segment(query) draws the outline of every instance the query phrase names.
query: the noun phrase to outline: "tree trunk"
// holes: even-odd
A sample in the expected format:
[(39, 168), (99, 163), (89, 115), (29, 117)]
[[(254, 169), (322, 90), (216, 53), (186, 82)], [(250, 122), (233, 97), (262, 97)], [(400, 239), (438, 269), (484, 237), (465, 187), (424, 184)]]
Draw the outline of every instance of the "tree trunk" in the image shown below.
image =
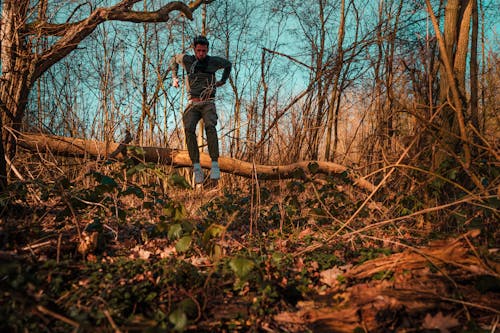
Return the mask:
[[(426, 0), (427, 7), (436, 35), (440, 51), (442, 65), (440, 68), (441, 81), (440, 92), (440, 102), (445, 106), (443, 109), (443, 122), (440, 135), (445, 150), (453, 152), (461, 147), (462, 151), (458, 154), (463, 156), (465, 160), (463, 164), (465, 170), (469, 168), (471, 160), (469, 143), (465, 126), (464, 111), (466, 108), (465, 88), (461, 85), (465, 77), (465, 63), (468, 47), (468, 37), (470, 25), (471, 13), (472, 12), (470, 2), (473, 0), (449, 0), (446, 6), (445, 12), (444, 31), (444, 38), (439, 29), (439, 25), (429, 0)], [(445, 159), (446, 155), (441, 151), (435, 157), (436, 168)], [(449, 95), (451, 95), (451, 101), (449, 101)], [(462, 17), (458, 14), (462, 13)]]
[[(335, 158), (337, 137), (338, 112), (339, 108), (341, 92), (339, 86), (340, 77), (344, 60), (344, 55), (343, 44), (345, 33), (345, 0), (341, 0), (339, 16), (340, 14), (340, 19), (337, 37), (337, 58), (334, 67), (334, 71), (332, 74), (334, 77), (334, 82), (332, 88), (330, 100), (328, 104), (327, 127), (327, 131), (325, 147), (325, 160), (330, 162), (330, 153), (332, 153), (332, 160)], [(331, 147), (332, 133), (335, 125), (335, 142), (333, 151), (331, 151)]]
[[(228, 157), (219, 157), (220, 171), (252, 179), (256, 176), (260, 179), (275, 180), (282, 179), (299, 178), (317, 173), (324, 174), (345, 174), (354, 185), (367, 191), (373, 191), (376, 187), (365, 179), (350, 172), (347, 167), (330, 162), (310, 161), (305, 161), (284, 165), (269, 166), (265, 165), (259, 165)], [(55, 155), (72, 156), (86, 158), (102, 158), (106, 156), (119, 160), (127, 159), (127, 145), (118, 143), (106, 143), (101, 141), (87, 140), (65, 137), (38, 134), (18, 133), (18, 145), (35, 152), (50, 152)], [(140, 147), (145, 154), (135, 157), (145, 162), (149, 162), (177, 167), (188, 167), (193, 165), (186, 150), (174, 150), (169, 148), (149, 147)], [(200, 153), (200, 165), (208, 170), (211, 166), (211, 159), (207, 153)]]
[[(26, 44), (25, 37), (17, 27), (24, 25), (23, 19), (27, 16), (28, 1), (24, 0), (5, 0), (2, 10), (2, 21), (0, 37), (2, 42), (1, 49), (1, 62), (0, 99), (2, 132), (3, 152), (7, 157), (11, 158), (15, 153), (16, 147), (11, 132), (4, 127), (9, 127), (20, 131), (29, 92), (32, 85), (33, 63), (28, 46)], [(4, 184), (8, 182), (7, 175), (7, 167), (5, 161), (2, 161), (0, 172), (0, 176)], [(3, 159), (3, 154), (0, 159)]]

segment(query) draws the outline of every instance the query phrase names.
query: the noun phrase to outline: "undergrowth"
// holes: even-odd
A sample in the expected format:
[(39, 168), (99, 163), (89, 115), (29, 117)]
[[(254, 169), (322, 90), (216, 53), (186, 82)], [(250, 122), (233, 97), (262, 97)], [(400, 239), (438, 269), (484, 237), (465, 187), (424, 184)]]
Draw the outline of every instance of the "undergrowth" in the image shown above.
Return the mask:
[[(444, 238), (435, 230), (452, 229), (456, 235), (475, 228), (482, 229), (484, 237), (475, 240), (475, 246), (491, 259), (497, 254), (488, 251), (498, 241), (497, 220), (498, 199), (488, 197), (479, 205), (456, 204), (449, 209), (415, 213), (426, 209), (432, 199), (416, 192), (401, 194), (381, 193), (365, 203), (366, 195), (341, 178), (329, 176), (276, 182), (262, 182), (200, 191), (192, 188), (181, 175), (152, 165), (130, 161), (123, 164), (108, 164), (85, 175), (85, 185), (63, 177), (54, 181), (13, 182), (0, 199), (3, 217), (0, 227), (1, 248), (0, 285), (0, 330), (12, 332), (123, 331), (274, 331), (314, 331), (307, 323), (278, 323), (273, 317), (332, 291), (340, 294), (355, 283), (344, 276), (349, 267), (400, 252), (410, 246), (425, 245), (431, 238)], [(392, 270), (372, 275), (372, 281), (395, 279)], [(432, 182), (421, 185), (439, 191), (450, 182)], [(406, 316), (406, 325), (421, 326), (423, 312), (419, 318)], [(330, 280), (324, 277), (333, 269), (339, 271)], [(492, 291), (497, 280), (493, 279), (486, 290)], [(473, 327), (473, 321), (462, 327)], [(449, 218), (438, 220), (444, 213)], [(335, 304), (336, 297), (328, 302)]]

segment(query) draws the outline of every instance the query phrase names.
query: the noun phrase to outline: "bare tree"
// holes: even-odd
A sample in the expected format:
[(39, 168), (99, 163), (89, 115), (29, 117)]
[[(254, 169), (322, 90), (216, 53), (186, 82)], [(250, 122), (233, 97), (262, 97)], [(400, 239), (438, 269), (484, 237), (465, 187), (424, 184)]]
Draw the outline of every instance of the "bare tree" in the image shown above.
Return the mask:
[(340, 105), (341, 93), (339, 87), (341, 76), (342, 67), (344, 60), (344, 51), (343, 46), (345, 34), (345, 16), (346, 18), (345, 0), (341, 0), (340, 9), (339, 14), (340, 18), (337, 36), (337, 53), (333, 68), (333, 72), (330, 76), (333, 81), (330, 100), (328, 105), (326, 145), (325, 146), (325, 160), (330, 160), (331, 147), (332, 131), (334, 132), (334, 141), (332, 154), (334, 157), (338, 141), (338, 118)]
[[(466, 59), (467, 60), (470, 23), (472, 14), (472, 4), (473, 0), (449, 0), (445, 6), (444, 34), (441, 34), (438, 22), (431, 4), (430, 0), (426, 0), (427, 9), (431, 18), (438, 42), (442, 64), (440, 72), (441, 79), (440, 94), (440, 103), (444, 104), (442, 120), (443, 119), (441, 139), (444, 147), (449, 152), (455, 152), (456, 146), (461, 145), (465, 160), (463, 166), (468, 170), (471, 160), (471, 156), (469, 142), (469, 138), (466, 129), (464, 110), (466, 110), (467, 97), (465, 91)], [(439, 153), (436, 157), (436, 164), (440, 164), (444, 159), (444, 153)]]

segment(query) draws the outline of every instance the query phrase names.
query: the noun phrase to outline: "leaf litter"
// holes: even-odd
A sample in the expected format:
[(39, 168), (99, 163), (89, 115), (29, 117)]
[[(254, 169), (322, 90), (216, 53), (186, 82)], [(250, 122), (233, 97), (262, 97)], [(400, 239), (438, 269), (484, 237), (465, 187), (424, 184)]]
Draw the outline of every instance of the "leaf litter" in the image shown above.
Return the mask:
[[(378, 332), (424, 329), (453, 332), (474, 327), (485, 332), (494, 327), (500, 318), (499, 262), (496, 248), (482, 246), (487, 238), (476, 229), (439, 240), (427, 239), (428, 227), (419, 235), (403, 225), (393, 232), (380, 228), (368, 233), (352, 236), (352, 231), (369, 225), (360, 218), (353, 221), (346, 236), (331, 237), (338, 229), (338, 221), (347, 220), (357, 205), (335, 202), (335, 195), (320, 189), (329, 203), (346, 210), (332, 220), (324, 213), (312, 218), (311, 207), (325, 207), (315, 196), (291, 194), (278, 202), (271, 197), (261, 201), (257, 211), (252, 203), (251, 192), (240, 191), (214, 194), (204, 198), (189, 191), (178, 191), (174, 198), (158, 193), (144, 209), (140, 201), (127, 196), (126, 200), (116, 201), (113, 209), (94, 205), (80, 208), (77, 222), (74, 215), (64, 215), (65, 204), (60, 201), (26, 214), (21, 221), (16, 214), (1, 220), (0, 233), (5, 241), (0, 249), (1, 271), (1, 329), (39, 331), (48, 327), (53, 333), (70, 329), (130, 331), (152, 329), (183, 331), (351, 332), (355, 331)], [(369, 222), (387, 212), (376, 205)], [(75, 223), (84, 231), (79, 238)], [(101, 228), (89, 230), (91, 224)], [(118, 206), (125, 216), (117, 214)], [(301, 201), (309, 204), (297, 206)]]

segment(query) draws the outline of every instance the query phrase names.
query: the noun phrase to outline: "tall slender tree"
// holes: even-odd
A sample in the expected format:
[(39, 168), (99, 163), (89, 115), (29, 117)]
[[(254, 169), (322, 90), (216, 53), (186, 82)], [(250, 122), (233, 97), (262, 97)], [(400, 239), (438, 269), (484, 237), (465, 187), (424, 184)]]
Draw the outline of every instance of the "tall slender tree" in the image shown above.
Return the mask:
[[(465, 86), (466, 64), (468, 52), (470, 23), (472, 15), (473, 0), (448, 0), (445, 7), (444, 30), (442, 34), (430, 0), (426, 0), (427, 10), (432, 21), (435, 33), (438, 41), (442, 66), (440, 68), (440, 102), (443, 106), (441, 138), (443, 145), (448, 152), (454, 153), (456, 149), (460, 148), (464, 157), (464, 166), (467, 170), (470, 165), (471, 157), (469, 139), (466, 129), (465, 112), (468, 104)], [(440, 164), (444, 159), (444, 155), (441, 151), (436, 157), (436, 164)]]

